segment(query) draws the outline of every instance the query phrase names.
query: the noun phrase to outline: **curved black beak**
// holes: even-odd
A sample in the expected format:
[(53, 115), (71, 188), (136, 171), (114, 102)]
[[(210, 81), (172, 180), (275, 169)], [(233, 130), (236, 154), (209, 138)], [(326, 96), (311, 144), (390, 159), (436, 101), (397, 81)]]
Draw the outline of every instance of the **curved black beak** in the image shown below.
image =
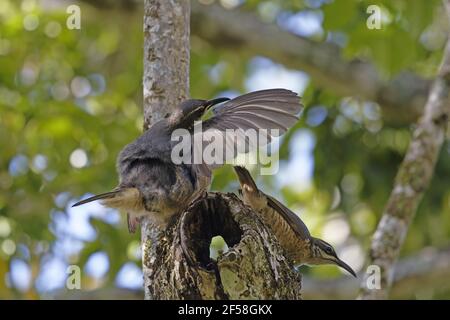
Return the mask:
[(208, 109), (217, 104), (225, 102), (230, 100), (230, 98), (222, 97), (220, 98), (213, 99), (206, 101), (205, 105)]
[(357, 276), (354, 270), (347, 264), (343, 261), (338, 258), (337, 259), (335, 262), (337, 265), (344, 269), (348, 272), (353, 276), (356, 278), (357, 278)]
[(96, 195), (80, 201), (72, 205), (72, 207), (74, 207), (88, 203), (93, 201), (111, 198), (115, 197), (120, 191), (118, 189), (117, 191), (113, 191), (97, 195)]

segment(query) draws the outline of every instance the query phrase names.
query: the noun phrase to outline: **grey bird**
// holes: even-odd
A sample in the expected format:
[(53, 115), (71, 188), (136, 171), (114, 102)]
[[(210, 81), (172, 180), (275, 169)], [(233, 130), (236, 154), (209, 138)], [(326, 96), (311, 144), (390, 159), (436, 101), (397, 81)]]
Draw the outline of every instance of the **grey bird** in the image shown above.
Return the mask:
[[(155, 123), (137, 139), (123, 148), (117, 159), (117, 169), (119, 177), (119, 184), (114, 190), (85, 199), (72, 205), (77, 206), (96, 200), (101, 200), (102, 205), (127, 212), (128, 227), (130, 232), (134, 232), (142, 216), (149, 216), (152, 223), (158, 226), (165, 227), (170, 220), (206, 191), (211, 181), (211, 169), (218, 166), (204, 163), (174, 163), (171, 156), (175, 143), (171, 138), (175, 129), (185, 129), (192, 137), (195, 131), (194, 126), (195, 121), (200, 120), (212, 109), (212, 116), (202, 122), (202, 129), (222, 133), (224, 140), (228, 139), (224, 133), (228, 129), (248, 130), (277, 129), (282, 134), (295, 124), (302, 108), (299, 96), (290, 90), (282, 89), (268, 89), (244, 94), (233, 99), (223, 98), (208, 100), (191, 99), (182, 102), (170, 116)], [(246, 152), (252, 149), (246, 137), (236, 137), (244, 147)], [(224, 163), (228, 155), (223, 156)], [(205, 147), (201, 142), (201, 150)]]
[(356, 278), (356, 274), (352, 268), (338, 257), (333, 247), (328, 243), (318, 238), (313, 237), (304, 223), (297, 215), (276, 199), (266, 194), (258, 189), (252, 177), (247, 169), (236, 165), (234, 168), (239, 180), (244, 204), (252, 208), (261, 217), (264, 222), (272, 231), (283, 248), (287, 257), (293, 261), (295, 265), (314, 265), (333, 264), (343, 268)]

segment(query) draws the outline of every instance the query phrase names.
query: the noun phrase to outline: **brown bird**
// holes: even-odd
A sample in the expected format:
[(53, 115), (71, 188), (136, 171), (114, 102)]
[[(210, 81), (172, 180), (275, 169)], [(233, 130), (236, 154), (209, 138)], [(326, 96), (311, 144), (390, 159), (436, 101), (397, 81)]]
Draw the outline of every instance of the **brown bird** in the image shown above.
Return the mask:
[(338, 257), (332, 246), (328, 243), (318, 238), (312, 237), (308, 229), (302, 220), (293, 212), (277, 200), (261, 191), (257, 187), (248, 170), (243, 167), (235, 166), (234, 168), (239, 180), (244, 203), (258, 213), (264, 222), (272, 231), (277, 238), (278, 242), (284, 249), (287, 256), (297, 265), (310, 265), (333, 264), (340, 266), (356, 278), (356, 275), (352, 268)]
[[(301, 108), (300, 99), (296, 93), (283, 89), (270, 89), (244, 94), (233, 99), (223, 98), (208, 100), (199, 100), (193, 99), (184, 101), (170, 116), (155, 123), (144, 133), (133, 142), (124, 147), (117, 158), (117, 169), (119, 176), (119, 184), (113, 191), (91, 197), (78, 202), (72, 206), (78, 206), (98, 199), (105, 206), (122, 210), (127, 213), (129, 231), (134, 232), (142, 216), (149, 216), (153, 224), (164, 227), (174, 215), (181, 212), (195, 199), (206, 192), (211, 180), (211, 170), (237, 155), (235, 148), (229, 153), (224, 153), (218, 163), (210, 163), (190, 161), (175, 162), (172, 152), (179, 142), (173, 140), (173, 133), (178, 129), (184, 130), (191, 139), (196, 137), (194, 122), (200, 120), (211, 108), (214, 115), (202, 122), (202, 131), (219, 133), (224, 142), (222, 146), (240, 144), (247, 151), (252, 150), (251, 142), (246, 136), (238, 135), (236, 139), (225, 134), (228, 129), (245, 130), (277, 129), (282, 134), (297, 122)], [(207, 144), (201, 141), (199, 145), (194, 144), (187, 154), (194, 153), (194, 150), (203, 150)], [(217, 107), (212, 107), (220, 103), (224, 103)], [(256, 147), (261, 144), (256, 142)]]

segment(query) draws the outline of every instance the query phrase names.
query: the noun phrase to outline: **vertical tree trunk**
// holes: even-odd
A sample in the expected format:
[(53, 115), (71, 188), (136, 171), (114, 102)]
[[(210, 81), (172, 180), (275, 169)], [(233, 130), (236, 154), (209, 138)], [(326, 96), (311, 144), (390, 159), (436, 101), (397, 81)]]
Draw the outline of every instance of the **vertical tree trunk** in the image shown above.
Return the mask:
[[(145, 299), (300, 299), (301, 277), (292, 267), (292, 263), (286, 259), (274, 236), (252, 211), (248, 208), (234, 195), (211, 193), (194, 203), (164, 230), (154, 227), (145, 219), (142, 224), (142, 251)], [(144, 6), (144, 130), (154, 122), (167, 116), (180, 101), (188, 96), (189, 42), (189, 24), (190, 0), (146, 0)], [(216, 261), (210, 259), (209, 250), (211, 238), (220, 234), (230, 247), (229, 251), (220, 255)]]
[(189, 96), (189, 66), (190, 56), (189, 52), (190, 20), (190, 0), (145, 0), (144, 5), (144, 74), (143, 78), (144, 118), (144, 127), (145, 131), (153, 123), (165, 117), (172, 112), (178, 104)]
[[(178, 104), (189, 96), (189, 60), (190, 10), (190, 0), (144, 0), (144, 19), (143, 23), (144, 41), (144, 65), (143, 84), (144, 130), (148, 129), (151, 124), (165, 117), (172, 112)], [(143, 253), (143, 266), (145, 293), (147, 299), (153, 298), (153, 293), (149, 290), (153, 285), (151, 280), (155, 265), (151, 257), (156, 257), (158, 246), (164, 236), (164, 232), (153, 226), (145, 219), (142, 223), (141, 234)]]
[[(450, 80), (450, 39), (444, 50), (444, 56), (438, 74), (430, 90), (424, 113), (415, 130), (410, 144), (396, 177), (395, 182), (384, 212), (373, 238), (370, 251), (369, 264), (379, 266), (381, 273), (381, 288), (369, 288), (367, 284), (371, 275), (367, 275), (362, 281), (360, 299), (387, 299), (389, 291), (393, 280), (394, 268), (409, 227), (424, 193), (428, 187), (433, 175), (436, 162), (444, 140), (450, 112), (449, 94)], [(450, 1), (446, 1), (447, 6), (450, 6)]]

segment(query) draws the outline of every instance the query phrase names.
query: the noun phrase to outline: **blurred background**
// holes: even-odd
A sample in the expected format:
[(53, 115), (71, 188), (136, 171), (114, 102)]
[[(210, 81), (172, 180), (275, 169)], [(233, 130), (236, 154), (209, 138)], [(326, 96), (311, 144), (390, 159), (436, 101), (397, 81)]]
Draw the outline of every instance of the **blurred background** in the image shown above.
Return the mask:
[[(298, 124), (276, 144), (280, 154), (280, 172), (275, 176), (258, 177), (258, 182), (265, 191), (277, 197), (301, 216), (313, 234), (334, 244), (342, 259), (362, 273), (371, 238), (388, 197), (397, 168), (409, 143), (411, 130), (424, 103), (429, 84), (437, 69), (445, 42), (447, 22), (440, 1), (402, 0), (393, 1), (321, 0), (201, 0), (192, 2), (191, 59), (191, 95), (196, 98), (231, 97), (253, 90), (281, 87), (299, 92), (306, 107)], [(84, 196), (109, 190), (116, 185), (115, 159), (119, 150), (140, 134), (142, 127), (143, 8), (141, 1), (125, 0), (111, 1), (1, 0), (0, 5), (0, 299), (121, 298), (139, 299), (143, 298), (139, 234), (128, 234), (124, 215), (95, 203), (71, 209), (71, 204)], [(421, 204), (404, 245), (393, 291), (393, 298), (432, 299), (450, 299), (450, 144), (445, 142), (431, 186)], [(354, 298), (359, 282), (344, 275), (336, 266), (304, 267), (304, 298)], [(215, 172), (212, 190), (236, 192), (237, 188), (234, 174), (228, 166)], [(68, 30), (66, 7), (76, 3), (81, 9), (81, 30)], [(81, 271), (81, 290), (66, 289), (68, 265), (78, 265)], [(381, 29), (370, 29), (367, 23), (371, 3), (381, 9)], [(215, 238), (210, 246), (213, 258), (223, 247), (223, 239)], [(257, 28), (263, 23), (273, 25), (268, 29)]]

